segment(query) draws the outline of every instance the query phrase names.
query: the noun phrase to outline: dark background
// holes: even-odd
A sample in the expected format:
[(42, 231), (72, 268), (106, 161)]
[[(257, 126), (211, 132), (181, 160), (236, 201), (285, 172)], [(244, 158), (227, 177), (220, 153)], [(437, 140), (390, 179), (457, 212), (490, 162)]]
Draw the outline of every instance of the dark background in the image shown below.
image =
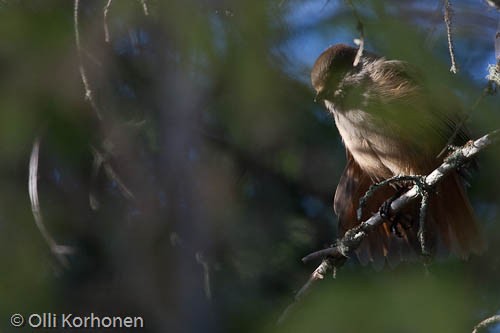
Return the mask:
[[(470, 332), (477, 322), (498, 312), (500, 307), (499, 146), (491, 147), (481, 155), (480, 169), (471, 180), (470, 196), (489, 243), (488, 251), (465, 262), (452, 257), (434, 261), (427, 278), (420, 262), (407, 263), (381, 272), (362, 266), (353, 257), (339, 273), (336, 281), (329, 276), (304, 298), (282, 327), (274, 324), (318, 263), (303, 265), (299, 258), (334, 242), (337, 221), (332, 208), (333, 196), (346, 156), (332, 118), (321, 105), (315, 104), (308, 74), (316, 57), (329, 45), (359, 38), (356, 16), (347, 2), (274, 0), (234, 1), (147, 1), (148, 16), (139, 1), (113, 0), (107, 14), (110, 42), (105, 42), (103, 9), (107, 1), (81, 0), (79, 11), (80, 55), (96, 108), (86, 101), (75, 37), (73, 1), (39, 0), (28, 1), (0, 0), (0, 331), (10, 332), (9, 317), (14, 313), (60, 313), (143, 316), (147, 332)], [(487, 65), (496, 63), (494, 44), (500, 13), (483, 1), (453, 1), (453, 34), (460, 74), (449, 74), (450, 63), (441, 1), (353, 1), (363, 23), (367, 49), (392, 59), (406, 59), (433, 77), (434, 82), (451, 87), (469, 111), (487, 83)], [(54, 240), (73, 249), (67, 268), (53, 255), (34, 223), (28, 192), (29, 157), (36, 136), (41, 140), (38, 176), (39, 197), (44, 221)], [(499, 127), (499, 96), (486, 96), (471, 113), (470, 125), (475, 138)], [(97, 174), (93, 165), (96, 156), (105, 159)], [(91, 209), (89, 195), (97, 200), (99, 209)]]

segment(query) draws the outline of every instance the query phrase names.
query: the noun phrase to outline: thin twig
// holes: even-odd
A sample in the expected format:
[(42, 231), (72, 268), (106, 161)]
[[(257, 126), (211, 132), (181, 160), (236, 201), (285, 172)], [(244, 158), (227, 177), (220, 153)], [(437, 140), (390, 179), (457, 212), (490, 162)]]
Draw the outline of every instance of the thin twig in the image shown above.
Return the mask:
[(351, 0), (347, 0), (348, 3), (352, 9), (355, 16), (356, 16), (357, 22), (357, 29), (360, 34), (359, 43), (359, 47), (356, 56), (354, 60), (353, 65), (355, 67), (357, 66), (363, 53), (364, 49), (364, 30), (362, 21), (359, 14)]
[(38, 192), (38, 168), (40, 144), (40, 137), (36, 137), (33, 146), (30, 158), (29, 169), (28, 187), (33, 217), (36, 225), (45, 241), (48, 245), (51, 251), (64, 268), (69, 268), (69, 263), (66, 255), (75, 252), (71, 247), (58, 245), (54, 239), (50, 234), (44, 224), (39, 201)]
[(129, 200), (135, 200), (135, 197), (133, 193), (125, 184), (114, 170), (110, 163), (107, 159), (103, 159), (103, 163), (104, 169), (108, 177), (115, 182), (118, 187), (118, 188), (124, 197)]
[(142, 5), (145, 16), (149, 16), (149, 11), (147, 3), (147, 0), (140, 0), (140, 1)]
[(420, 190), (422, 191), (421, 196), (421, 201), (419, 213), (419, 233), (418, 231), (420, 246), (421, 244), (421, 252), (423, 256), (430, 256), (430, 252), (428, 248), (427, 249), (425, 223), (427, 210), (428, 206), (429, 192), (425, 190), (424, 191)]
[[(320, 266), (313, 272), (308, 280), (295, 296), (295, 301), (287, 307), (280, 318), (279, 322), (282, 322), (304, 293), (308, 291), (317, 280), (322, 278), (330, 268), (336, 270), (343, 266), (346, 261), (361, 244), (368, 234), (384, 222), (384, 220), (380, 214), (376, 213), (372, 217), (346, 232), (342, 238), (337, 241), (336, 246), (313, 253), (303, 258), (303, 261), (308, 261), (314, 258), (324, 256), (324, 259)], [(447, 157), (442, 164), (423, 179), (423, 188), (432, 188), (442, 180), (447, 175), (458, 167), (465, 164), (469, 160), (490, 145), (500, 140), (500, 129), (498, 129), (474, 141), (469, 141), (463, 146), (458, 148)], [(421, 195), (422, 185), (416, 184), (408, 191), (392, 202), (389, 209), (394, 213), (398, 212)], [(421, 208), (421, 213), (425, 214)]]
[(105, 38), (105, 42), (109, 43), (110, 41), (110, 37), (107, 19), (108, 15), (108, 11), (110, 6), (111, 6), (112, 0), (108, 0), (108, 1), (103, 10), (103, 21)]
[(74, 20), (75, 40), (79, 62), (79, 68), (80, 74), (84, 87), (85, 93), (85, 97), (89, 102), (97, 117), (100, 121), (102, 118), (101, 113), (95, 101), (92, 90), (90, 86), (87, 74), (83, 62), (81, 43), (80, 39), (79, 24), (79, 0), (75, 0), (74, 5)]
[(444, 5), (444, 19), (446, 27), (447, 33), (448, 42), (449, 50), (451, 61), (451, 66), (450, 71), (455, 74), (458, 72), (458, 68), (456, 63), (455, 56), (453, 41), (452, 36), (452, 17), (453, 13), (451, 5), (450, 0), (445, 0)]
[(203, 253), (204, 252), (199, 251), (195, 253), (195, 255), (196, 261), (203, 267), (203, 271), (204, 289), (206, 299), (210, 301), (212, 298), (211, 286), (210, 277), (210, 267), (208, 263), (205, 259)]
[(500, 322), (500, 315), (496, 315), (491, 317), (490, 317), (482, 321), (474, 327), (472, 333), (478, 333), (480, 329), (485, 328), (494, 324)]
[(326, 0), (320, 11), (322, 12), (326, 7), (329, 3), (330, 0)]
[(208, 301), (211, 301), (212, 297), (211, 281), (210, 276), (211, 266), (202, 251), (198, 251), (193, 249), (189, 247), (186, 243), (175, 231), (170, 234), (170, 242), (173, 247), (179, 247), (192, 253), (194, 253), (195, 258), (197, 263), (201, 265), (203, 269), (203, 278), (204, 290), (205, 296)]
[(94, 159), (93, 163), (90, 183), (89, 200), (90, 207), (94, 210), (98, 210), (100, 205), (99, 201), (96, 194), (97, 180), (100, 170), (104, 160), (101, 154), (93, 147), (91, 147)]
[(293, 302), (286, 308), (278, 319), (277, 324), (282, 324), (288, 317), (288, 316), (294, 308), (299, 302), (305, 294), (309, 291), (311, 286), (318, 280), (324, 278), (324, 276), (332, 267), (331, 263), (329, 259), (322, 260), (322, 262), (310, 276), (308, 281), (304, 285), (296, 294), (294, 298), (294, 302)]
[(99, 203), (95, 194), (95, 188), (98, 174), (101, 167), (103, 167), (104, 170), (109, 179), (115, 182), (122, 195), (128, 200), (135, 200), (135, 197), (133, 193), (125, 184), (114, 170), (109, 161), (109, 158), (104, 154), (100, 152), (95, 147), (91, 146), (92, 153), (94, 157), (93, 167), (91, 177), (91, 189), (89, 195), (89, 201), (92, 209), (97, 210), (99, 207)]
[(114, 170), (108, 161), (104, 161), (104, 169), (109, 178), (115, 181), (120, 191), (125, 198), (129, 200), (135, 200), (135, 197), (131, 191), (125, 184)]

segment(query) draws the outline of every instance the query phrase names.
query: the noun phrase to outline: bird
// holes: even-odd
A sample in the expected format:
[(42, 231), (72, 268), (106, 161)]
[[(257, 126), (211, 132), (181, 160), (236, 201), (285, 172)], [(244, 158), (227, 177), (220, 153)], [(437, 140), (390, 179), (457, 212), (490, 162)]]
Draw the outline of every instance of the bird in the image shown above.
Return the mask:
[[(462, 110), (457, 97), (445, 89), (437, 89), (438, 84), (425, 78), (417, 67), (400, 60), (390, 60), (364, 50), (357, 65), (353, 65), (359, 49), (345, 44), (336, 44), (328, 48), (316, 59), (311, 72), (311, 83), (316, 92), (315, 101), (324, 104), (333, 117), (346, 150), (346, 165), (338, 184), (334, 198), (334, 211), (338, 218), (338, 237), (379, 211), (380, 206), (390, 207), (390, 201), (412, 186), (407, 182), (384, 186), (368, 199), (359, 220), (357, 214), (359, 201), (373, 184), (397, 175), (426, 175), (440, 165), (444, 158), (440, 153), (452, 137), (452, 145), (461, 145), (468, 141), (470, 136), (462, 121)], [(431, 255), (442, 254), (446, 256), (451, 253), (466, 260), (471, 253), (479, 254), (485, 249), (482, 232), (466, 193), (465, 180), (459, 171), (453, 171), (430, 192), (425, 220), (426, 238)], [(419, 223), (419, 203), (415, 202), (396, 214), (383, 214), (384, 222), (369, 234), (356, 251), (358, 259), (363, 266), (371, 262), (376, 269), (381, 269), (386, 262), (393, 267), (400, 262), (417, 258), (423, 253), (418, 239)]]

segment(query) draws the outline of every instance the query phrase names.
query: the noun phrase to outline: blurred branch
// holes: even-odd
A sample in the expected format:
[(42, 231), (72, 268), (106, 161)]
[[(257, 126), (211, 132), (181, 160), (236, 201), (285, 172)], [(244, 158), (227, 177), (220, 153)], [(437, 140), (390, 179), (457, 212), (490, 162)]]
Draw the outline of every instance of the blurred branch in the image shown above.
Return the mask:
[(74, 252), (74, 249), (70, 247), (58, 245), (54, 239), (50, 234), (44, 224), (39, 201), (38, 192), (38, 167), (40, 143), (40, 137), (36, 137), (33, 146), (30, 158), (29, 169), (29, 180), (28, 178), (29, 195), (31, 204), (32, 212), (36, 225), (45, 241), (48, 245), (51, 251), (64, 268), (69, 268), (69, 263), (66, 255)]
[(195, 255), (196, 261), (202, 266), (203, 270), (204, 290), (206, 299), (210, 300), (212, 299), (212, 295), (210, 277), (210, 267), (204, 256), (203, 252), (199, 251), (195, 253)]
[[(106, 173), (109, 178), (115, 182), (118, 188), (124, 197), (129, 200), (135, 200), (135, 196), (132, 192), (125, 184), (114, 170), (110, 163), (108, 158), (106, 158), (104, 154), (100, 153), (95, 147), (91, 147), (94, 158), (93, 168), (92, 173), (91, 184), (95, 184), (99, 171), (100, 167), (103, 166)], [(89, 199), (91, 208), (95, 210), (99, 208), (99, 203), (96, 197), (95, 192), (95, 188), (91, 187), (89, 195)]]
[(482, 321), (474, 327), (472, 333), (478, 333), (480, 329), (485, 328), (494, 324), (500, 322), (500, 315), (496, 315), (491, 317), (490, 317)]
[(450, 56), (451, 58), (451, 66), (450, 71), (455, 74), (458, 72), (457, 64), (456, 64), (454, 48), (452, 36), (452, 17), (453, 13), (451, 5), (450, 0), (445, 0), (444, 3), (444, 19), (446, 26), (448, 42)]
[[(103, 156), (98, 150), (93, 147), (91, 147), (94, 156), (94, 160), (91, 178), (91, 189), (89, 195), (89, 200), (91, 208), (94, 210), (98, 209), (99, 203), (95, 194), (95, 182), (100, 169), (102, 165), (109, 178), (115, 181), (120, 191), (124, 197), (130, 200), (135, 199), (133, 194), (128, 188), (111, 166), (108, 159)], [(102, 115), (96, 102), (94, 96), (93, 91), (89, 82), (83, 59), (79, 27), (79, 0), (75, 0), (74, 5), (74, 21), (75, 39), (79, 62), (80, 62), (79, 67), (81, 77), (85, 91), (85, 97), (89, 102), (96, 115), (98, 120), (102, 120)], [(105, 41), (109, 43), (110, 39), (108, 25), (107, 21), (108, 11), (113, 0), (108, 0), (103, 10), (104, 20), (104, 25)], [(147, 13), (147, 7), (145, 1), (142, 1), (144, 9)]]
[[(383, 223), (384, 218), (378, 213), (355, 227), (348, 230), (342, 238), (337, 241), (335, 246), (308, 255), (301, 260), (305, 262), (322, 257), (323, 261), (312, 274), (310, 278), (297, 294), (294, 303), (296, 303), (304, 293), (310, 289), (314, 282), (323, 278), (330, 268), (339, 269), (351, 256), (365, 238), (367, 234)], [(463, 165), (480, 152), (492, 144), (500, 139), (500, 129), (498, 129), (474, 141), (469, 141), (465, 145), (454, 150), (449, 156), (445, 158), (443, 163), (431, 173), (423, 178), (424, 186), (430, 189), (440, 182), (444, 177), (457, 168)], [(421, 185), (416, 184), (408, 191), (393, 201), (390, 205), (391, 212), (396, 213), (420, 196)], [(284, 312), (280, 318), (280, 322), (284, 321), (284, 317), (288, 313), (293, 305), (293, 302)]]
[(102, 166), (103, 160), (102, 156), (91, 146), (94, 158), (92, 166), (92, 170), (90, 182), (89, 199), (89, 203), (92, 210), (98, 210), (100, 205), (99, 201), (96, 194), (97, 180), (101, 166)]
[(193, 252), (197, 263), (201, 265), (203, 270), (203, 282), (204, 288), (203, 286), (205, 297), (209, 302), (212, 298), (212, 292), (210, 278), (210, 264), (206, 259), (202, 251), (194, 250), (186, 245), (186, 242), (175, 232), (170, 232), (170, 242), (173, 247), (179, 247), (190, 252), (190, 256)]
[(112, 0), (108, 0), (108, 1), (103, 10), (103, 22), (105, 38), (105, 42), (110, 42), (109, 30), (108, 25), (107, 19), (108, 15), (108, 11), (110, 6), (112, 2)]
[(329, 3), (330, 1), (331, 0), (326, 0), (324, 4), (321, 9), (321, 11), (323, 11)]
[(149, 11), (147, 3), (147, 0), (140, 0), (141, 4), (142, 5), (145, 16), (149, 16)]
[(91, 88), (83, 61), (81, 43), (80, 39), (79, 24), (79, 0), (75, 0), (74, 5), (74, 20), (75, 40), (79, 62), (79, 69), (82, 81), (85, 91), (85, 97), (89, 102), (97, 117), (100, 121), (102, 118), (101, 113), (95, 101), (92, 89)]

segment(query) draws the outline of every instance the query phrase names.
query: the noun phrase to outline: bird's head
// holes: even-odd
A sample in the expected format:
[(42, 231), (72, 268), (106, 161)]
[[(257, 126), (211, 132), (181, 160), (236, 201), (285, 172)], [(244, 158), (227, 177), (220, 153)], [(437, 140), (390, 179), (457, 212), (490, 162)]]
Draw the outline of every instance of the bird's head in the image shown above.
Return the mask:
[(347, 72), (351, 71), (353, 68), (353, 63), (358, 49), (344, 44), (336, 44), (325, 50), (317, 59), (314, 64), (311, 74), (312, 85), (316, 92), (315, 101), (319, 102), (325, 100), (332, 99), (336, 90)]

